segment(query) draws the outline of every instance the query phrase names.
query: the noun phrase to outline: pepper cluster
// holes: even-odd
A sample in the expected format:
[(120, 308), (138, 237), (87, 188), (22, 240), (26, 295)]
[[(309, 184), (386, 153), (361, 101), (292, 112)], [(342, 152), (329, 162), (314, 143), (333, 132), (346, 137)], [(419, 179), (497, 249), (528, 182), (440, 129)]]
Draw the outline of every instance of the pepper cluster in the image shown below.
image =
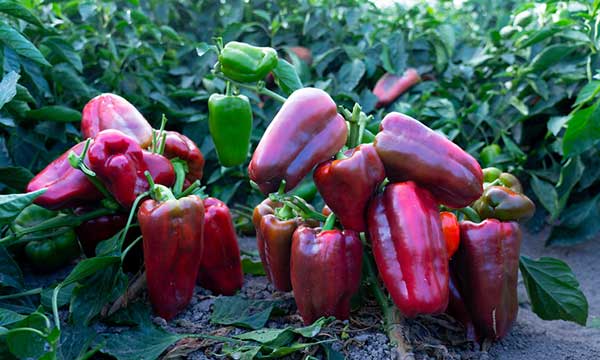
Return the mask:
[[(482, 169), (474, 158), (442, 135), (404, 114), (391, 113), (384, 117), (372, 144), (362, 133), (366, 116), (359, 108), (339, 114), (335, 103), (327, 93), (319, 89), (303, 88), (292, 93), (270, 124), (253, 154), (248, 170), (250, 178), (263, 193), (270, 195), (253, 210), (258, 247), (267, 276), (277, 291), (293, 291), (298, 310), (307, 324), (322, 316), (349, 317), (350, 299), (360, 288), (363, 253), (373, 256), (380, 277), (396, 307), (407, 317), (448, 312), (464, 324), (472, 339), (499, 338), (506, 334), (515, 318), (517, 309), (516, 284), (520, 238), (519, 226), (515, 221), (530, 217), (536, 208), (524, 194), (516, 177), (494, 168)], [(312, 172), (314, 182), (326, 205), (321, 215), (299, 197), (284, 193), (293, 189)], [(471, 217), (460, 221), (456, 214), (464, 218), (463, 212)]]

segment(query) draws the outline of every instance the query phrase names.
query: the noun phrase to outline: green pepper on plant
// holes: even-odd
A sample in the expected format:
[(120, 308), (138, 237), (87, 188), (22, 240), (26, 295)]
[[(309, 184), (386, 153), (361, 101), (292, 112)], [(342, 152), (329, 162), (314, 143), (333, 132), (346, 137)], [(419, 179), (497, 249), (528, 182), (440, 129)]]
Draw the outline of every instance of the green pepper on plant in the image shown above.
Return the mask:
[(219, 54), (218, 58), (222, 72), (232, 80), (240, 82), (255, 82), (264, 79), (267, 74), (277, 66), (278, 60), (277, 53), (273, 48), (267, 47), (259, 47), (240, 42), (233, 41), (226, 44)]

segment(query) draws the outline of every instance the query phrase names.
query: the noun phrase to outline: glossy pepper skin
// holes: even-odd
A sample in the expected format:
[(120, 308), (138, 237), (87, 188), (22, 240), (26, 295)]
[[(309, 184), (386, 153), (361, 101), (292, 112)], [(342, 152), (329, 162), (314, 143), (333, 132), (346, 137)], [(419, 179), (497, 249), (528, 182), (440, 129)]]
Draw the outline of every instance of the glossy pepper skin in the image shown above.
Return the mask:
[(248, 156), (253, 120), (251, 105), (247, 97), (243, 95), (234, 96), (232, 95), (212, 94), (208, 100), (209, 118), (209, 130), (214, 142), (218, 158), (221, 165), (228, 167), (239, 165), (245, 162)]
[(447, 252), (437, 202), (430, 193), (413, 182), (389, 184), (383, 193), (377, 196), (371, 201), (368, 211), (368, 227), (375, 261), (381, 277), (395, 304), (406, 317), (413, 317), (419, 314), (434, 314), (444, 312), (448, 302), (448, 281), (449, 276)]
[(334, 316), (339, 319), (348, 319), (350, 311), (350, 299), (359, 290), (361, 277), (362, 261), (362, 244), (357, 232), (349, 230), (323, 230), (301, 226), (294, 232), (292, 245), (291, 264), (291, 277), (294, 296), (297, 306), (305, 324), (310, 324), (322, 316)]
[(275, 210), (284, 206), (280, 203), (274, 202), (267, 198), (262, 202), (256, 206), (253, 212), (253, 221), (256, 231), (257, 246), (259, 251), (260, 257), (268, 279), (273, 284), (274, 288), (280, 291), (288, 291), (292, 290), (290, 274), (290, 263), (292, 240), (294, 232), (303, 222), (300, 218), (294, 218), (286, 220), (281, 220), (275, 216)]
[(136, 140), (141, 147), (146, 148), (151, 144), (152, 138), (152, 127), (139, 111), (130, 103), (123, 98), (117, 95), (109, 93), (104, 93), (92, 99), (85, 105), (82, 115), (81, 127), (82, 135), (86, 138), (95, 138), (102, 130), (111, 129), (115, 129), (120, 131)]
[(161, 184), (167, 186), (172, 186), (174, 183), (176, 178), (173, 166), (171, 162), (167, 158), (161, 155), (144, 150), (143, 149), (142, 154), (143, 160), (155, 183)]
[(226, 44), (220, 53), (218, 57), (222, 72), (229, 78), (235, 81), (244, 82), (255, 82), (264, 79), (267, 74), (277, 66), (278, 60), (277, 52), (273, 48), (267, 47), (258, 47), (245, 43), (232, 41)]
[(186, 187), (190, 185), (196, 180), (201, 180), (203, 174), (203, 170), (205, 162), (204, 156), (196, 144), (188, 137), (175, 131), (165, 131), (166, 138), (163, 156), (169, 159), (178, 158), (185, 161), (188, 166), (188, 172), (186, 175)]
[(450, 266), (449, 297), (449, 301), (446, 313), (451, 316), (462, 324), (465, 330), (466, 338), (471, 341), (475, 341), (479, 339), (472, 319), (464, 299), (458, 287), (458, 282), (454, 264), (451, 261)]
[(373, 94), (378, 98), (377, 107), (381, 107), (389, 104), (413, 86), (419, 83), (421, 79), (416, 69), (412, 68), (408, 68), (402, 75), (398, 75), (386, 73), (378, 80), (373, 90)]
[(74, 146), (52, 162), (29, 182), (26, 188), (27, 192), (35, 191), (43, 188), (47, 189), (45, 193), (35, 199), (34, 203), (49, 209), (55, 210), (68, 208), (96, 201), (102, 199), (102, 195), (91, 182), (87, 179), (85, 174), (78, 169), (73, 168), (68, 161), (68, 157), (71, 151), (80, 156), (84, 148), (86, 142), (82, 142)]
[(385, 178), (385, 170), (372, 144), (364, 144), (346, 152), (346, 158), (326, 161), (318, 166), (313, 175), (314, 182), (327, 205), (337, 216), (345, 229), (363, 232), (367, 230), (366, 217), (366, 209), (369, 201), (379, 185)]
[(474, 202), (473, 207), (482, 218), (493, 218), (504, 221), (515, 221), (524, 220), (532, 217), (535, 211), (535, 204), (526, 196), (503, 186), (491, 186), (485, 189), (481, 198)]
[[(29, 241), (25, 247), (25, 255), (37, 271), (49, 272), (62, 267), (68, 264), (80, 254), (80, 250), (76, 235), (72, 228), (62, 228), (53, 230), (49, 233), (47, 238)], [(21, 212), (15, 219), (13, 223), (16, 231), (37, 225), (42, 222), (58, 216), (57, 212), (49, 210), (37, 205), (30, 205), (21, 211)], [(37, 233), (31, 235), (38, 235)]]
[(411, 117), (393, 111), (385, 117), (380, 125), (380, 131), (377, 135), (374, 144), (378, 154), (385, 167), (388, 178), (393, 182), (410, 180), (418, 183), (429, 190), (441, 204), (454, 208), (460, 208), (468, 205), (480, 197), (483, 191), (483, 176), (481, 168), (475, 159), (455, 144), (443, 136), (435, 132)]
[(316, 165), (330, 158), (345, 144), (348, 132), (346, 123), (341, 115), (337, 113), (336, 104), (327, 93), (322, 90), (314, 88), (302, 88), (292, 93), (267, 128), (254, 153), (248, 168), (250, 179), (257, 183), (261, 191), (265, 194), (277, 191), (281, 180), (286, 180), (286, 191), (293, 189)]
[(240, 251), (238, 245), (237, 238), (229, 209), (226, 204), (215, 198), (210, 198), (204, 199), (205, 216), (204, 217), (204, 249), (201, 263), (199, 269), (197, 281), (203, 287), (212, 291), (213, 293), (228, 296), (233, 295), (242, 287), (243, 281), (243, 273), (241, 264)]
[(143, 237), (144, 259), (145, 263), (148, 291), (151, 302), (158, 315), (168, 320), (172, 318), (189, 304), (192, 297), (203, 252), (204, 205), (201, 197), (191, 195), (177, 200), (173, 199), (161, 202), (150, 199), (143, 202), (138, 211), (138, 219)]
[(441, 212), (440, 214), (442, 225), (442, 229), (446, 245), (447, 250), (448, 258), (450, 258), (455, 254), (458, 249), (460, 242), (460, 229), (458, 220), (455, 214), (451, 212)]
[(461, 234), (461, 244), (458, 251), (453, 260), (453, 268), (456, 264), (457, 285), (471, 315), (477, 334), (483, 338), (495, 340), (502, 338), (507, 334), (517, 316), (518, 308), (517, 287), (519, 255), (521, 239), (521, 232), (517, 222), (504, 222), (494, 219), (487, 219), (480, 223), (466, 221), (460, 222)]
[(484, 188), (490, 187), (492, 183), (506, 187), (517, 193), (523, 193), (523, 188), (520, 182), (517, 177), (510, 173), (504, 172), (498, 168), (492, 167), (487, 168), (483, 169), (484, 181)]

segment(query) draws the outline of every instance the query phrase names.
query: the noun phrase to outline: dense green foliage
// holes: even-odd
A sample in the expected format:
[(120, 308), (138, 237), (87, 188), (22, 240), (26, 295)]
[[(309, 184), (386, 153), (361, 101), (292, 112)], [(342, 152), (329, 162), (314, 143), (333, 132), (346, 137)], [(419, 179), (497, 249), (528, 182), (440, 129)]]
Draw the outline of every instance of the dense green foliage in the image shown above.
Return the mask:
[[(543, 210), (538, 215), (556, 225), (549, 243), (563, 244), (585, 241), (600, 230), (600, 223), (591, 220), (598, 215), (600, 174), (597, 145), (600, 138), (598, 50), (598, 2), (544, 2), (468, 1), (457, 9), (448, 1), (433, 7), (422, 5), (407, 9), (400, 6), (382, 9), (359, 1), (291, 1), (273, 2), (151, 1), (77, 1), (44, 3), (36, 0), (18, 2), (0, 0), (0, 63), (4, 73), (0, 87), (0, 179), (6, 192), (21, 191), (30, 177), (80, 137), (78, 122), (83, 104), (100, 92), (116, 92), (131, 101), (157, 126), (163, 113), (169, 118), (168, 128), (179, 129), (196, 141), (208, 160), (205, 181), (210, 193), (230, 203), (256, 204), (259, 199), (248, 184), (244, 165), (227, 169), (219, 167), (207, 126), (207, 100), (210, 93), (223, 91), (225, 83), (210, 73), (217, 56), (212, 49), (214, 36), (274, 47), (294, 65), (304, 85), (324, 88), (340, 103), (348, 107), (358, 101), (366, 112), (374, 114), (373, 130), (384, 113), (394, 110), (404, 111), (442, 132), (476, 156), (486, 144), (498, 143), (503, 151), (492, 164), (517, 172), (523, 180), (528, 180)], [(407, 66), (416, 67), (426, 80), (385, 109), (376, 110), (372, 86), (384, 72), (402, 73)], [(255, 144), (280, 104), (245, 91), (252, 101), (256, 120), (252, 138)], [(298, 45), (310, 47), (315, 62), (310, 67), (287, 48)]]

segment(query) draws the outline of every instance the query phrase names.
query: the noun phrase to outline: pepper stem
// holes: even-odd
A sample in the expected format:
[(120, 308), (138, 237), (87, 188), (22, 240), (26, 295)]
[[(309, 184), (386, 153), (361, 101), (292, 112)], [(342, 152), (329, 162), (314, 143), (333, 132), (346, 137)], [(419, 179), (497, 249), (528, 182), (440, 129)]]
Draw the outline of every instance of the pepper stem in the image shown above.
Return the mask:
[(366, 123), (369, 118), (366, 114), (362, 112), (361, 106), (356, 102), (351, 112), (344, 108), (341, 108), (341, 112), (344, 117), (349, 124), (349, 133), (346, 144), (349, 148), (353, 148), (361, 144), (364, 131), (365, 131)]
[(144, 174), (149, 184), (150, 189), (149, 191), (153, 199), (157, 201), (162, 202), (169, 200), (174, 200), (177, 198), (173, 194), (170, 189), (163, 185), (155, 184), (149, 171), (147, 169)]
[(229, 81), (230, 82), (239, 88), (243, 88), (251, 90), (256, 92), (260, 94), (268, 96), (279, 102), (283, 103), (288, 99), (268, 89), (263, 87), (259, 87), (255, 85), (247, 84), (234, 81), (219, 73), (215, 73), (215, 76), (225, 81)]
[(478, 213), (472, 208), (468, 206), (463, 208), (461, 208), (457, 210), (461, 213), (469, 220), (476, 223), (480, 223), (482, 220)]
[(171, 160), (172, 165), (173, 165), (176, 176), (176, 180), (173, 189), (175, 196), (180, 196), (183, 190), (183, 187), (187, 170), (187, 165), (184, 161), (177, 159), (173, 159), (175, 160)]
[(107, 189), (101, 181), (97, 178), (95, 173), (85, 165), (84, 160), (91, 143), (92, 139), (88, 138), (85, 143), (83, 150), (79, 156), (75, 152), (70, 152), (68, 156), (68, 160), (70, 164), (73, 168), (77, 169), (83, 172), (91, 183), (100, 191), (105, 198), (110, 199), (114, 201), (111, 193)]
[(198, 180), (196, 180), (184, 191), (179, 195), (179, 198), (187, 196), (191, 194), (197, 189), (200, 187), (200, 181)]
[(323, 231), (333, 230), (335, 225), (336, 217), (334, 213), (332, 212), (327, 218), (322, 228), (322, 232)]

